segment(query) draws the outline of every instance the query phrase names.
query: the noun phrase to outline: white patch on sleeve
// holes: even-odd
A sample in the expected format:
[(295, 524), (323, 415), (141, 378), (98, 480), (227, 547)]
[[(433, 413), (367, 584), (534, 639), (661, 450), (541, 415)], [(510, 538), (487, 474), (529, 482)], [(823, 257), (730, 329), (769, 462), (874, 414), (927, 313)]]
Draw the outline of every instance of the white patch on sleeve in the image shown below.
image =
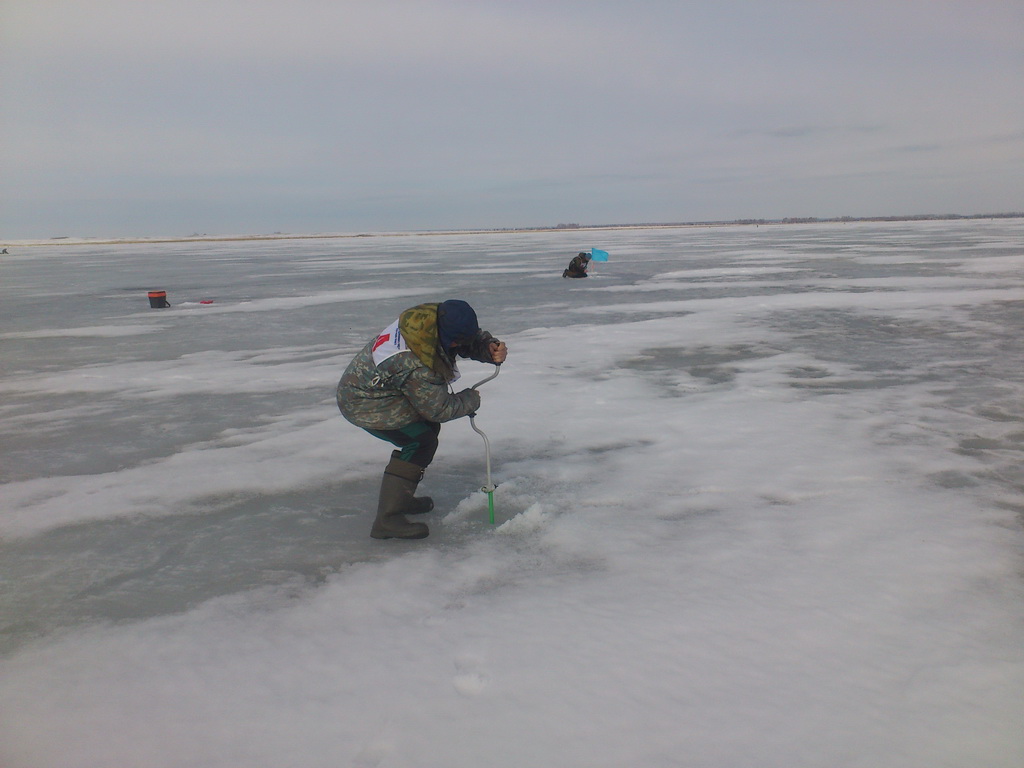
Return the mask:
[(374, 344), (372, 354), (374, 363), (377, 367), (385, 360), (399, 353), (409, 349), (399, 330), (399, 320), (395, 320), (391, 325), (382, 330)]

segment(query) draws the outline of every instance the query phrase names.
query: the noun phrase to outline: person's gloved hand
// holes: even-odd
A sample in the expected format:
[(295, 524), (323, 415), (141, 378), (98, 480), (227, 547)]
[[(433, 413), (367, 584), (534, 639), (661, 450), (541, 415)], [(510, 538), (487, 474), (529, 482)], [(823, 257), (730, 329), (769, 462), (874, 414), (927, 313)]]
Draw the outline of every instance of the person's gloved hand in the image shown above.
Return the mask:
[(480, 394), (476, 389), (468, 388), (459, 393), (459, 397), (461, 398), (471, 414), (475, 414), (479, 410), (481, 401)]

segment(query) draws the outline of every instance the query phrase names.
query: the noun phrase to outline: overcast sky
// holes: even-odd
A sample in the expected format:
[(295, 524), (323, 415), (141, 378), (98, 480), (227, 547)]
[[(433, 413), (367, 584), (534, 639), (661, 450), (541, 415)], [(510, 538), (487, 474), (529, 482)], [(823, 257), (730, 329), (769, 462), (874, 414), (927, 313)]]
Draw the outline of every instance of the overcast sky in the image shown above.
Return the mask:
[(0, 0), (0, 238), (382, 231), (853, 215), (1024, 211), (1024, 1), (1013, 0), (358, 0)]

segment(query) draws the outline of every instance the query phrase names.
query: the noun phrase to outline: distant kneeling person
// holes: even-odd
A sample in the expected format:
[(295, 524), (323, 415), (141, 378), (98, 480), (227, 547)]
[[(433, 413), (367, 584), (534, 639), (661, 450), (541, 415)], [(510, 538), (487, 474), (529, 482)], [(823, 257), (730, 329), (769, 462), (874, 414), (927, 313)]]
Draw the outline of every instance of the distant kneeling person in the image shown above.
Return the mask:
[(584, 278), (588, 277), (587, 270), (591, 259), (591, 255), (581, 251), (577, 256), (573, 257), (568, 266), (563, 272), (562, 278)]

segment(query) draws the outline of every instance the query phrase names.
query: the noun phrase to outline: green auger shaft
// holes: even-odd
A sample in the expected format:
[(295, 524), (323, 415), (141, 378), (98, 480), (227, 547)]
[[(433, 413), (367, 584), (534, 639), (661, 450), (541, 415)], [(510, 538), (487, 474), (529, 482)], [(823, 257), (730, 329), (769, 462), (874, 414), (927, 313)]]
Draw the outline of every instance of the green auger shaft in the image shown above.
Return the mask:
[[(484, 442), (485, 448), (487, 483), (481, 490), (487, 493), (488, 499), (489, 520), (492, 525), (494, 524), (494, 508), (493, 493), (496, 487), (492, 482), (491, 475), (491, 462), (489, 441), (485, 433), (475, 425), (475, 413), (469, 416), (471, 426), (474, 431), (481, 435)], [(484, 383), (491, 380), (497, 376), (500, 371), (500, 364), (495, 364), (495, 371), (492, 375), (473, 385), (472, 389), (476, 389)]]

